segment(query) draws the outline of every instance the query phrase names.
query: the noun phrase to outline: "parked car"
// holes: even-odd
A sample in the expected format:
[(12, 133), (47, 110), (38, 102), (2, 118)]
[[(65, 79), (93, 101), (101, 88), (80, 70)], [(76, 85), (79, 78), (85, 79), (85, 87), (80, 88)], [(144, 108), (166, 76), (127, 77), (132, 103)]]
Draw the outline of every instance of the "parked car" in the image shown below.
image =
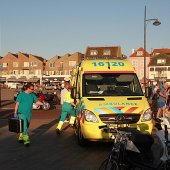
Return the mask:
[(19, 83), (8, 83), (8, 87), (11, 89), (19, 89), (17, 88), (22, 86), (23, 88), (23, 85)]
[(49, 90), (56, 90), (57, 89), (56, 85), (52, 84), (50, 84), (44, 87), (46, 88), (44, 89)]

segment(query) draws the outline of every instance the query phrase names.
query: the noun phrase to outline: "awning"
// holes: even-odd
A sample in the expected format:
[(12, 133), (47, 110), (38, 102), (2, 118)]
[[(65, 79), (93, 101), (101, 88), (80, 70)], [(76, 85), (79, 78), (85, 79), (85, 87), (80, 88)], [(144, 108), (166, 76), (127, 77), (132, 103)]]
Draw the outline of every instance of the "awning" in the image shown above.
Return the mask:
[(17, 82), (19, 80), (15, 78), (8, 78), (7, 81), (10, 82)]
[(37, 78), (31, 78), (27, 80), (29, 81), (27, 82), (31, 82), (35, 83), (39, 81), (41, 79)]
[(49, 78), (43, 77), (45, 78), (42, 78), (43, 83), (44, 82), (57, 81), (63, 81), (64, 79), (64, 77), (47, 77)]
[(6, 81), (6, 77), (0, 77), (0, 82), (5, 82)]
[(28, 80), (25, 78), (18, 78), (18, 82), (26, 82)]

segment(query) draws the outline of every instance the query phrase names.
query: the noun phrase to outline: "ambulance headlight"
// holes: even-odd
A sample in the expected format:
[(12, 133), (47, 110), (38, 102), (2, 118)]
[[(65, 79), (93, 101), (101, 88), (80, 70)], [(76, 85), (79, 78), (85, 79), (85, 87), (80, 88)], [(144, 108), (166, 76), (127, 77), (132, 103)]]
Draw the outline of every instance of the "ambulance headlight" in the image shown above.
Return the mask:
[(149, 121), (152, 119), (152, 113), (151, 109), (148, 109), (148, 111), (147, 109), (143, 115), (141, 122), (142, 120), (142, 122)]
[(85, 108), (82, 112), (86, 121), (88, 122), (92, 122), (97, 123), (98, 121), (94, 113), (86, 109)]

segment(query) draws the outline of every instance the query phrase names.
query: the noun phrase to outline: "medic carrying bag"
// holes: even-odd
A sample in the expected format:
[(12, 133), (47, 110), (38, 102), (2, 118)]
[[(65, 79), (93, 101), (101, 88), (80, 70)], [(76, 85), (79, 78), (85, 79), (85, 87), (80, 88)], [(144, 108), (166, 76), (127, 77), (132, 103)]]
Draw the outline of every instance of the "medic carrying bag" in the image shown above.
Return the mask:
[(23, 120), (22, 120), (17, 117), (12, 117), (8, 119), (9, 130), (10, 132), (21, 133), (23, 132)]

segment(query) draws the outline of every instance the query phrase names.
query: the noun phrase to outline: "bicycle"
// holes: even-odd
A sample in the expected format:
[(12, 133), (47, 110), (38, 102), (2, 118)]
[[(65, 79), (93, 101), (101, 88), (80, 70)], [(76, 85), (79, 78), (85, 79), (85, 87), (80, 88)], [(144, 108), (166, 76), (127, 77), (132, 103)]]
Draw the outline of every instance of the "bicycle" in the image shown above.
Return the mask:
[[(164, 139), (158, 144), (162, 145), (162, 153), (159, 157), (155, 158), (154, 155), (154, 151), (150, 148), (154, 145), (154, 140), (152, 136), (151, 135), (143, 134), (137, 130), (135, 129), (131, 129), (127, 127), (121, 128), (117, 128), (109, 127), (109, 125), (100, 126), (99, 128), (103, 128), (103, 129), (112, 133), (113, 145), (112, 150), (108, 157), (103, 161), (99, 168), (99, 170), (169, 170), (170, 168), (170, 142), (168, 138), (168, 134), (166, 122), (162, 120), (159, 123), (165, 127), (163, 134), (164, 134)], [(163, 159), (164, 155), (165, 154), (167, 159)]]
[(127, 147), (127, 143), (130, 139), (131, 135), (131, 132), (127, 131), (129, 129), (125, 128), (116, 128), (110, 127), (106, 125), (107, 126), (101, 126), (98, 128), (103, 128), (105, 130), (111, 130), (109, 131), (113, 133), (112, 134), (111, 138), (114, 140), (112, 150), (110, 154), (102, 163), (99, 169), (100, 170), (124, 170), (129, 169), (129, 164), (128, 166), (125, 162), (125, 152)]

